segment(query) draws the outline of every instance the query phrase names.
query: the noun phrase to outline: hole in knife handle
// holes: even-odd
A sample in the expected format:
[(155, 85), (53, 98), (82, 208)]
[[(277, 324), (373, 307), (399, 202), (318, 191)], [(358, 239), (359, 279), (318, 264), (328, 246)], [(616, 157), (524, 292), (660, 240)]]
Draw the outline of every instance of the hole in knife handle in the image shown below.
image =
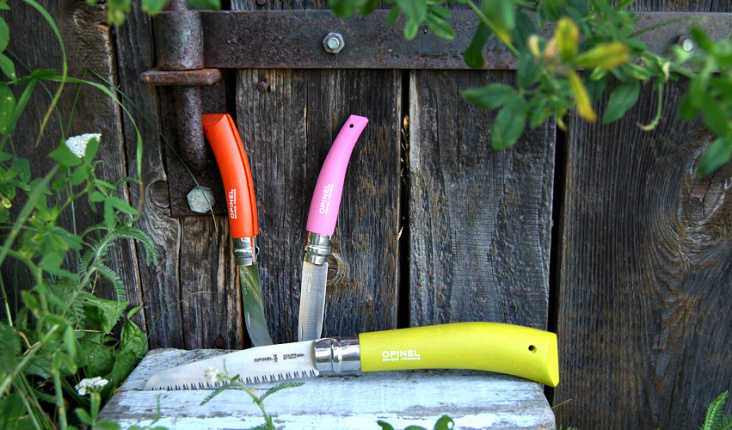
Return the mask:
[(354, 124), (350, 124), (349, 127), (350, 128), (354, 128)]
[(537, 349), (535, 345), (529, 345), (528, 350), (532, 353), (536, 353)]

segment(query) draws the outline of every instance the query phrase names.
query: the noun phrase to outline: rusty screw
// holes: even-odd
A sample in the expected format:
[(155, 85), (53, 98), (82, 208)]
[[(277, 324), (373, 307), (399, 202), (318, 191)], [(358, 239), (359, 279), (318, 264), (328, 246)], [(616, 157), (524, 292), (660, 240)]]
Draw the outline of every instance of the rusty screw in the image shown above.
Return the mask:
[(329, 32), (325, 37), (323, 41), (323, 45), (327, 53), (337, 54), (344, 48), (345, 44), (344, 40), (341, 34), (333, 32)]
[(215, 203), (214, 197), (211, 189), (203, 186), (196, 186), (187, 194), (187, 198), (191, 211), (198, 213), (207, 213)]

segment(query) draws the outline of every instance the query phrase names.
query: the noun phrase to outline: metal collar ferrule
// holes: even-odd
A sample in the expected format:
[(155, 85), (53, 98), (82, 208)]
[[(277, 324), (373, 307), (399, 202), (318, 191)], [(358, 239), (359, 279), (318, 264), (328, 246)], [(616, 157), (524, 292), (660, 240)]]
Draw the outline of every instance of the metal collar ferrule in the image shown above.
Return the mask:
[(330, 248), (330, 236), (308, 232), (307, 244), (305, 248), (306, 252), (304, 261), (320, 266), (324, 264), (328, 256), (331, 253)]
[(234, 251), (236, 265), (243, 266), (250, 266), (258, 262), (258, 258), (259, 248), (257, 242), (257, 236), (252, 237), (238, 238), (233, 238), (233, 253)]
[(314, 341), (316, 369), (322, 374), (329, 374), (352, 373), (360, 372), (361, 368), (360, 363), (360, 353), (359, 342), (357, 338), (324, 338)]

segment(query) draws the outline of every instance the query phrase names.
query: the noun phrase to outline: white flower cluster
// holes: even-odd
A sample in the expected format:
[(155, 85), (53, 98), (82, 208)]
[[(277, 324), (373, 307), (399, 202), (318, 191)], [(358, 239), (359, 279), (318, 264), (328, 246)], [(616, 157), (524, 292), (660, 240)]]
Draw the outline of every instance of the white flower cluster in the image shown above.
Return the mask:
[(205, 370), (204, 374), (207, 380), (214, 384), (223, 382), (227, 382), (229, 378), (222, 372), (218, 369), (214, 367), (210, 367)]
[(75, 387), (79, 395), (83, 396), (89, 393), (99, 392), (109, 381), (100, 377), (95, 377), (91, 378), (86, 378), (80, 381)]
[(70, 151), (80, 158), (83, 158), (89, 141), (95, 138), (100, 142), (101, 134), (99, 133), (87, 133), (81, 135), (68, 138), (65, 142)]

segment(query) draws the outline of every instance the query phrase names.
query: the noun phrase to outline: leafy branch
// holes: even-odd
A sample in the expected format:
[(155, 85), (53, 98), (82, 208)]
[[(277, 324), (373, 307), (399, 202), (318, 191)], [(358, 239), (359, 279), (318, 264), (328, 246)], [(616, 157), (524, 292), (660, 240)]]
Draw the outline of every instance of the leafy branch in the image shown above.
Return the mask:
[[(615, 6), (604, 0), (483, 0), (480, 5), (472, 0), (384, 0), (392, 8), (387, 20), (392, 26), (402, 15), (406, 17), (403, 34), (407, 40), (414, 38), (421, 26), (426, 26), (438, 36), (450, 40), (456, 36), (449, 22), (451, 12), (443, 4), (458, 3), (468, 6), (476, 15), (479, 23), (469, 46), (462, 55), (467, 66), (478, 69), (484, 66), (483, 50), (490, 39), (495, 38), (517, 59), (516, 86), (493, 84), (464, 91), (462, 95), (468, 101), (489, 110), (499, 109), (491, 134), (491, 146), (500, 151), (516, 143), (527, 127), (534, 129), (553, 117), (560, 128), (565, 130), (564, 118), (572, 108), (585, 120), (592, 122), (599, 120), (593, 105), (605, 94), (610, 95), (600, 119), (604, 125), (619, 120), (637, 103), (642, 87), (648, 85), (659, 95), (656, 115), (649, 124), (637, 124), (643, 130), (653, 130), (661, 120), (664, 88), (671, 82), (683, 77), (689, 81), (689, 87), (679, 106), (679, 114), (685, 121), (701, 117), (709, 131), (717, 137), (701, 157), (697, 169), (700, 175), (710, 174), (732, 158), (732, 40), (712, 41), (701, 27), (691, 27), (691, 40), (696, 48), (691, 52), (675, 46), (669, 60), (650, 52), (638, 36), (651, 29), (637, 29), (638, 19), (635, 13), (624, 10), (636, 0), (621, 0)], [(330, 0), (329, 4), (337, 16), (346, 17), (359, 13), (365, 15), (375, 11), (378, 0)], [(551, 38), (539, 37), (539, 29), (553, 24), (554, 30)]]

